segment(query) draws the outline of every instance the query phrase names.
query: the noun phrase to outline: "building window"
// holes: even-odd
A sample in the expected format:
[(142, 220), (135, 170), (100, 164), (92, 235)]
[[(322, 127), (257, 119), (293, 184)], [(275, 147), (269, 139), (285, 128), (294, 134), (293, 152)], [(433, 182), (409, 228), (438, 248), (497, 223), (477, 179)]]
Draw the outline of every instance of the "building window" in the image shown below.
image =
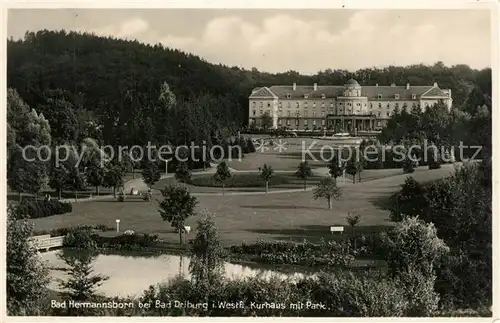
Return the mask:
[(306, 94), (304, 94), (304, 98), (307, 99), (308, 97), (308, 95)]
[(413, 103), (412, 106), (414, 109), (416, 107), (416, 103)]
[(398, 100), (399, 98), (399, 94), (395, 94), (395, 99)]
[(296, 107), (299, 107), (299, 102), (296, 102)]
[(256, 114), (256, 110), (253, 110), (253, 114), (255, 117)]
[(330, 104), (331, 109), (334, 105), (333, 103), (330, 103)]
[(287, 116), (291, 116), (291, 111), (287, 111)]
[(322, 103), (322, 108), (325, 108), (325, 103)]
[(380, 109), (382, 107), (382, 103), (379, 103), (378, 106)]
[(270, 114), (270, 110), (268, 108), (266, 111), (267, 114)]
[(390, 108), (390, 104), (388, 102), (387, 104), (387, 108)]
[(378, 94), (377, 98), (378, 96), (378, 99), (382, 99), (382, 94)]
[(325, 126), (326, 122), (325, 120), (322, 120), (322, 126)]
[(316, 102), (313, 102), (313, 108), (317, 107), (316, 106)]
[(299, 120), (295, 120), (295, 125), (298, 126), (299, 126)]
[(307, 117), (308, 116), (308, 112), (306, 111), (304, 111), (304, 117)]
[(279, 111), (279, 116), (282, 116), (283, 112), (281, 111)]
[(279, 106), (281, 109), (282, 106), (282, 102), (279, 102)]
[(322, 99), (325, 99), (326, 97), (325, 93), (324, 95), (323, 93), (321, 96)]
[(360, 106), (360, 103), (355, 104), (358, 106)]
[(307, 100), (306, 102), (305, 100), (304, 105), (307, 109), (308, 104)]
[(313, 126), (316, 126), (316, 120), (313, 120)]
[(316, 112), (314, 110), (312, 113), (313, 116), (316, 116)]
[(256, 102), (252, 102), (254, 108), (256, 106)]
[(280, 118), (278, 121), (278, 125), (282, 126), (280, 125), (282, 125), (282, 121)]
[(373, 108), (373, 103), (370, 103), (370, 108)]
[(263, 107), (263, 102), (260, 102), (260, 107)]
[(287, 94), (286, 96), (289, 100), (291, 98), (291, 94)]
[(320, 114), (324, 117), (325, 116), (325, 112), (323, 112)]
[(399, 108), (399, 104), (397, 103), (395, 103), (395, 107), (398, 108)]
[(349, 103), (347, 103), (348, 106), (352, 106), (351, 105), (350, 101)]
[(263, 115), (263, 110), (260, 110), (260, 115)]
[(390, 112), (388, 110), (386, 113), (387, 117), (391, 116), (390, 115)]
[(306, 118), (304, 121), (304, 126), (307, 126), (308, 125), (308, 121)]
[(378, 121), (377, 124), (378, 127), (381, 127), (381, 121)]
[(416, 94), (412, 94), (412, 100), (415, 100), (416, 98)]
[(381, 117), (381, 112), (378, 112), (377, 116), (378, 114), (378, 117)]
[(287, 126), (290, 126), (290, 120), (287, 120), (286, 123)]
[(266, 106), (271, 107), (271, 104), (269, 103), (266, 104), (268, 105)]
[(343, 106), (343, 103), (341, 102), (338, 104), (341, 106)]

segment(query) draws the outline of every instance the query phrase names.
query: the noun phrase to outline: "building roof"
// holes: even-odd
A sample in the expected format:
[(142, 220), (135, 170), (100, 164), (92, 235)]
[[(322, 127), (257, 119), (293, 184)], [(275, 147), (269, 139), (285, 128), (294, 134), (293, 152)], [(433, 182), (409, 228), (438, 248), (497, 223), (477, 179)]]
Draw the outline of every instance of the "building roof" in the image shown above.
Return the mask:
[[(307, 98), (312, 99), (332, 98), (343, 96), (344, 86), (324, 86), (318, 85), (315, 92), (313, 85), (296, 85), (295, 91), (292, 85), (274, 85), (276, 86), (257, 88), (253, 90), (249, 98), (268, 98), (291, 99), (303, 99)], [(396, 94), (399, 94), (399, 100), (412, 100), (412, 96), (416, 95), (417, 98), (424, 97), (440, 97), (447, 98), (449, 95), (437, 86), (410, 86), (407, 90), (407, 86), (361, 86), (361, 96), (370, 99), (377, 99), (379, 94), (382, 95), (381, 100), (390, 100), (395, 99)]]
[(359, 85), (359, 84), (356, 80), (351, 78), (352, 79), (349, 79), (346, 83), (346, 85)]
[(255, 97), (264, 98), (276, 98), (277, 96), (266, 87), (262, 87), (260, 88), (254, 89), (254, 91), (252, 91), (252, 93), (250, 97), (252, 97), (257, 98)]

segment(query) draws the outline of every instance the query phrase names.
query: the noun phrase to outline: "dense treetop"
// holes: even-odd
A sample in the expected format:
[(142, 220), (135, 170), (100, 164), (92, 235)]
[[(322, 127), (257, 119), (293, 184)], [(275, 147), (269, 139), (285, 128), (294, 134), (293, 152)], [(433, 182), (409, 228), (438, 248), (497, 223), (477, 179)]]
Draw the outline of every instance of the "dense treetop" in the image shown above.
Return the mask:
[[(471, 92), (476, 90), (481, 99), (484, 93), (491, 93), (491, 69), (475, 70), (465, 65), (446, 66), (440, 61), (430, 67), (422, 64), (403, 67), (367, 68), (354, 72), (338, 69), (327, 69), (314, 75), (301, 75), (294, 71), (275, 74), (261, 72), (254, 68), (250, 70), (208, 63), (200, 57), (159, 45), (146, 45), (139, 42), (65, 31), (43, 31), (27, 32), (23, 40), (8, 40), (8, 86), (14, 88), (30, 107), (44, 113), (53, 127), (53, 135), (62, 136), (61, 141), (72, 140), (79, 135), (70, 125), (76, 123), (82, 128), (82, 120), (96, 122), (102, 127), (104, 141), (108, 143), (131, 143), (138, 138), (127, 138), (128, 129), (136, 129), (139, 137), (148, 137), (149, 133), (142, 131), (150, 127), (148, 118), (162, 117), (157, 110), (162, 84), (166, 83), (175, 95), (179, 106), (188, 101), (193, 105), (211, 105), (205, 101), (221, 102), (216, 110), (221, 112), (214, 119), (226, 118), (222, 127), (230, 128), (239, 127), (247, 122), (248, 96), (254, 87), (293, 83), (304, 84), (343, 84), (352, 77), (362, 85), (387, 84), (394, 83), (398, 84), (427, 85), (437, 82), (441, 88), (451, 88), (455, 106), (464, 106)], [(64, 119), (67, 123), (57, 124), (55, 119)], [(190, 121), (185, 118), (177, 118), (178, 121)], [(63, 111), (52, 111), (56, 107)]]

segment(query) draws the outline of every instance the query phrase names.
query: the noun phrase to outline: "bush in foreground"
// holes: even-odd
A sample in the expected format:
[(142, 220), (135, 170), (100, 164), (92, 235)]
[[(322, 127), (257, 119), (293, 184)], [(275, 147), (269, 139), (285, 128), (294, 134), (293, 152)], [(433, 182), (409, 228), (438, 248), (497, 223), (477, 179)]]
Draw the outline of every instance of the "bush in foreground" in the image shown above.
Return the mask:
[(57, 200), (25, 200), (18, 205), (17, 214), (20, 218), (41, 218), (50, 216), (55, 215), (68, 213), (72, 212), (72, 204), (67, 202), (61, 202)]

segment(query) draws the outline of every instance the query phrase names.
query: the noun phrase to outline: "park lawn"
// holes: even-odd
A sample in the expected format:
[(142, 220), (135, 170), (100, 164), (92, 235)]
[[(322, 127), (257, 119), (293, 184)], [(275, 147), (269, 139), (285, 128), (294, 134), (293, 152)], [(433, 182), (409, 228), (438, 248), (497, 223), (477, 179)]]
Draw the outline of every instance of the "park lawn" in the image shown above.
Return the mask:
[[(265, 181), (261, 179), (259, 173), (238, 173), (232, 174), (231, 178), (224, 181), (224, 182), (226, 188), (249, 187), (258, 187), (260, 188), (265, 187)], [(277, 188), (302, 188), (304, 185), (304, 181), (296, 176), (292, 173), (274, 173), (269, 182), (269, 186)], [(201, 174), (192, 176), (188, 183), (189, 185), (205, 187), (221, 187), (221, 184), (213, 180), (213, 174)], [(316, 185), (322, 177), (320, 176), (313, 176), (307, 179), (307, 185)]]
[[(330, 226), (347, 225), (345, 219), (349, 212), (354, 212), (362, 216), (356, 230), (357, 234), (381, 231), (394, 225), (389, 220), (389, 212), (380, 205), (380, 200), (397, 191), (408, 175), (403, 174), (345, 186), (340, 200), (333, 202), (333, 210), (328, 210), (326, 201), (314, 200), (310, 191), (263, 195), (253, 195), (197, 196), (199, 203), (196, 211), (207, 210), (215, 214), (223, 245), (241, 244), (243, 242), (251, 243), (258, 239), (271, 240), (288, 240), (301, 241), (305, 239), (317, 241), (322, 237), (333, 237), (329, 231)], [(79, 225), (98, 225), (115, 226), (115, 219), (121, 219), (120, 226), (122, 232), (129, 229), (142, 233), (157, 234), (167, 242), (178, 243), (178, 234), (174, 232), (169, 223), (163, 222), (159, 214), (156, 199), (162, 199), (158, 191), (154, 191), (153, 202), (145, 202), (138, 198), (129, 198), (123, 203), (109, 200), (74, 203), (72, 213), (31, 220), (35, 223), (35, 230), (50, 230), (63, 227), (73, 227)], [(444, 168), (430, 171), (420, 169), (412, 175), (418, 181), (430, 181), (449, 175), (453, 168), (446, 164)], [(196, 233), (196, 221), (198, 217), (188, 218), (186, 224), (193, 228), (188, 238), (193, 238)], [(346, 227), (346, 235), (351, 231)]]

